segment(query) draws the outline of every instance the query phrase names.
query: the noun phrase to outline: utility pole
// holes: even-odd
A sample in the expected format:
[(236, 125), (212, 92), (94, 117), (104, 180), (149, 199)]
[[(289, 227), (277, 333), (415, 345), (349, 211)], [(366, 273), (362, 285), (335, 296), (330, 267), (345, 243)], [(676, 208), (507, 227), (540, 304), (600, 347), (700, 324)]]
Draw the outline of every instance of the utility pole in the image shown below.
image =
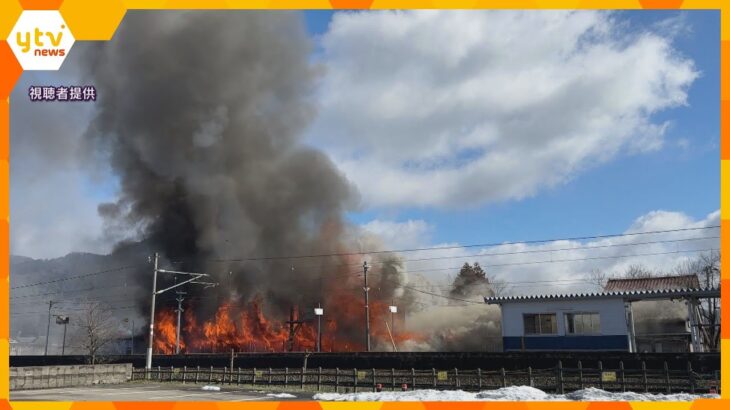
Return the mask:
[(290, 310), (290, 320), (284, 323), (289, 324), (289, 335), (285, 347), (287, 351), (294, 351), (295, 337), (296, 334), (299, 330), (304, 322), (299, 316), (299, 312), (297, 308), (295, 316), (295, 307), (291, 305)]
[[(149, 371), (152, 367), (152, 361), (154, 330), (155, 308), (155, 303), (156, 295), (161, 294), (169, 290), (171, 290), (188, 283), (204, 285), (204, 288), (213, 287), (219, 284), (215, 282), (203, 282), (198, 280), (202, 278), (209, 278), (209, 275), (204, 273), (200, 273), (176, 271), (161, 269), (158, 266), (159, 255), (157, 251), (154, 255), (154, 260), (153, 283), (152, 291), (149, 333), (149, 343), (146, 354), (146, 363), (147, 377), (151, 376), (150, 375)], [(184, 275), (191, 276), (191, 278), (161, 290), (157, 290), (157, 272), (179, 275)]]
[(65, 355), (65, 347), (66, 333), (67, 329), (68, 319), (66, 319), (64, 323), (64, 329), (62, 345), (62, 356)]
[(69, 316), (64, 316), (56, 315), (56, 323), (59, 324), (63, 324), (64, 326), (63, 338), (62, 347), (62, 356), (65, 355), (65, 345), (66, 335), (67, 325), (69, 322)]
[(369, 308), (369, 289), (367, 279), (368, 265), (366, 260), (363, 264), (364, 274), (364, 284), (365, 308), (365, 338), (366, 350), (368, 353), (371, 349), (370, 338)]
[(49, 338), (50, 331), (51, 313), (52, 308), (53, 304), (53, 301), (49, 301), (48, 315), (48, 319), (46, 336), (45, 347), (44, 356), (47, 356), (48, 352)]
[(176, 301), (178, 302), (177, 315), (177, 321), (176, 342), (175, 353), (178, 354), (180, 353), (180, 344), (181, 322), (181, 314), (183, 310), (182, 305), (186, 292), (180, 291), (176, 291), (177, 296)]

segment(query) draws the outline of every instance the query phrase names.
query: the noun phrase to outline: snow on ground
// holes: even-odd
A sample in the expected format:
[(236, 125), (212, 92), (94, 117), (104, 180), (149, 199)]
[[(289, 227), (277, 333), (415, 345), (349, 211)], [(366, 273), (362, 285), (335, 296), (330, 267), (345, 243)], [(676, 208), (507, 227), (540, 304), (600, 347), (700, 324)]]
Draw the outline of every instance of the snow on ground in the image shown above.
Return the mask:
[(219, 391), (222, 389), (218, 386), (204, 385), (201, 389), (205, 391)]
[(316, 394), (313, 398), (320, 401), (690, 401), (702, 398), (719, 398), (719, 395), (711, 394), (695, 395), (683, 393), (673, 394), (657, 394), (626, 392), (609, 392), (595, 388), (584, 389), (562, 395), (550, 394), (538, 389), (527, 386), (511, 386), (509, 387), (475, 393), (458, 390), (453, 391), (423, 390), (400, 392), (388, 392), (340, 393), (324, 393)]
[(653, 394), (630, 392), (609, 392), (595, 388), (590, 388), (565, 394), (566, 399), (581, 401), (692, 401), (698, 399), (713, 398), (718, 399), (721, 397), (716, 394), (692, 394), (686, 393), (664, 394)]
[(296, 396), (292, 394), (286, 393), (270, 393), (266, 394), (267, 397), (278, 398), (296, 398)]

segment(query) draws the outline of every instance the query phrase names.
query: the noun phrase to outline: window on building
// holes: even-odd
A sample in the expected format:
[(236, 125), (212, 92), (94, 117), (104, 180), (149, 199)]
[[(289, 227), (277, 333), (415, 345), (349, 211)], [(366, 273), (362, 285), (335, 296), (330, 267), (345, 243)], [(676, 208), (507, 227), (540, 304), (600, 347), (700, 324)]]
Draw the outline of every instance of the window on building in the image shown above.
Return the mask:
[(528, 335), (533, 334), (557, 334), (557, 327), (556, 314), (552, 313), (542, 313), (540, 314), (526, 314), (523, 316), (524, 326), (524, 334)]
[(566, 313), (565, 318), (566, 334), (596, 334), (600, 333), (600, 318), (598, 313)]

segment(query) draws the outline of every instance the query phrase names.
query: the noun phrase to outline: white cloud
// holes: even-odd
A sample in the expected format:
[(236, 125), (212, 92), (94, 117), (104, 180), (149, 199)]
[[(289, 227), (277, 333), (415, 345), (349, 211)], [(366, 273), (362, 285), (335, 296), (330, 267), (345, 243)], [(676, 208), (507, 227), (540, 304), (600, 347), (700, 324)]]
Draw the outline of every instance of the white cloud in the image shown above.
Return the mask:
[[(406, 261), (407, 270), (413, 283), (417, 283), (424, 278), (436, 286), (446, 290), (462, 263), (478, 262), (485, 267), (490, 277), (512, 283), (511, 292), (516, 294), (533, 293), (555, 293), (580, 290), (596, 290), (595, 286), (586, 281), (592, 270), (597, 269), (609, 274), (620, 274), (631, 265), (640, 264), (652, 270), (668, 273), (683, 260), (696, 256), (698, 252), (719, 248), (719, 228), (710, 228), (720, 224), (720, 210), (711, 213), (704, 218), (696, 220), (683, 213), (657, 210), (638, 217), (624, 233), (630, 235), (583, 240), (563, 240), (532, 244), (514, 243), (478, 248), (460, 248), (454, 243), (429, 244), (425, 241), (414, 242), (417, 247), (451, 247), (450, 249), (410, 252), (400, 254)], [(376, 221), (369, 224), (386, 227), (392, 231), (390, 235), (397, 238), (404, 232), (414, 231), (408, 227), (414, 222), (400, 223)], [(639, 233), (688, 229), (689, 228), (709, 228), (662, 233), (635, 235)], [(391, 249), (398, 249), (395, 243), (385, 240), (385, 244)], [(424, 221), (418, 223), (428, 226)]]
[(322, 37), (323, 63), (328, 67), (319, 89), (320, 114), (309, 136), (313, 143), (327, 150), (351, 180), (355, 181), (367, 205), (453, 207), (522, 198), (569, 180), (586, 168), (622, 155), (661, 149), (668, 123), (654, 121), (651, 114), (687, 103), (687, 89), (698, 75), (692, 61), (680, 56), (671, 44), (671, 35), (648, 31), (633, 33), (611, 13), (588, 11), (384, 11), (363, 13), (343, 12), (335, 14), (328, 32)]
[(430, 241), (433, 226), (422, 220), (408, 220), (403, 222), (399, 222), (375, 219), (361, 226), (363, 230), (378, 237), (388, 249), (405, 249), (426, 246)]
[(687, 215), (680, 212), (674, 212), (662, 210), (656, 210), (648, 213), (636, 219), (627, 232), (643, 232), (661, 230), (669, 230), (706, 227), (707, 226), (719, 225), (720, 221), (720, 211), (718, 210), (710, 214), (704, 220), (695, 221)]

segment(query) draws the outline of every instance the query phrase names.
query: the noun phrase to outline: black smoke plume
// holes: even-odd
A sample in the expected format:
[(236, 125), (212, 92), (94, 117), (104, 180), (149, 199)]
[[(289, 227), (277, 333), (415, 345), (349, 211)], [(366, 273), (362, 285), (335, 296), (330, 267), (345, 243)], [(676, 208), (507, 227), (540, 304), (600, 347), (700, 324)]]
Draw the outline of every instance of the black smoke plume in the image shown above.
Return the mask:
[[(121, 191), (118, 201), (98, 207), (111, 229), (122, 227), (135, 240), (143, 240), (150, 251), (158, 250), (173, 268), (209, 272), (222, 285), (207, 296), (239, 294), (243, 299), (259, 294), (283, 310), (292, 304), (313, 302), (321, 286), (323, 264), (333, 262), (324, 258), (308, 260), (247, 261), (242, 259), (261, 256), (326, 254), (345, 251), (342, 236), (347, 229), (341, 215), (356, 205), (358, 194), (324, 154), (303, 144), (299, 139), (315, 112), (311, 98), (318, 69), (309, 62), (311, 47), (300, 16), (289, 12), (194, 13), (148, 12), (128, 14), (113, 40), (90, 55), (94, 84), (98, 87), (100, 111), (86, 133), (96, 152), (107, 158), (119, 180)], [(149, 287), (149, 271), (140, 273), (143, 288)]]

